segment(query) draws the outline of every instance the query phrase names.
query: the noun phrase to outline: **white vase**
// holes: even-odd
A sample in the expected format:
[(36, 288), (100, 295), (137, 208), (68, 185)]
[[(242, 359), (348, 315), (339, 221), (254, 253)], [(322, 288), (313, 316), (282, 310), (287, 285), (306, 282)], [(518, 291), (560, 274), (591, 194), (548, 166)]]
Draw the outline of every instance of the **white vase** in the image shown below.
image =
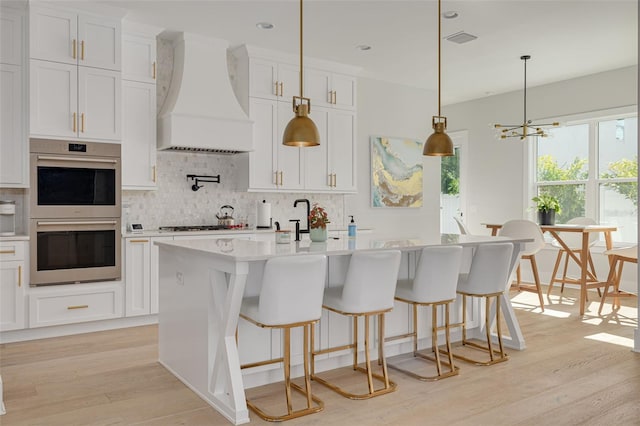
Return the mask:
[(311, 241), (316, 242), (323, 242), (327, 240), (327, 231), (326, 227), (322, 228), (311, 228), (310, 231), (310, 237)]

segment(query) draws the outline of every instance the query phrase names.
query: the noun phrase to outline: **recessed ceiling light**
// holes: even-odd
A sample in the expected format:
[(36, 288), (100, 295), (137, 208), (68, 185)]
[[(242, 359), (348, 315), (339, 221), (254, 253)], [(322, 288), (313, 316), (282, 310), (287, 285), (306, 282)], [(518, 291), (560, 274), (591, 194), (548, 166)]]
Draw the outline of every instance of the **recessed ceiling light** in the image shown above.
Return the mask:
[(454, 19), (458, 17), (460, 15), (455, 11), (446, 11), (442, 13), (442, 17), (446, 19)]
[(256, 24), (256, 27), (260, 29), (264, 29), (266, 30), (273, 29), (274, 27), (274, 25), (268, 22), (260, 22)]
[(477, 36), (467, 33), (463, 31), (459, 31), (459, 32), (452, 34), (448, 36), (444, 37), (445, 39), (456, 43), (461, 44), (477, 39)]
[(365, 44), (356, 46), (356, 49), (363, 51), (367, 51), (372, 49), (373, 48), (369, 45), (363, 45)]

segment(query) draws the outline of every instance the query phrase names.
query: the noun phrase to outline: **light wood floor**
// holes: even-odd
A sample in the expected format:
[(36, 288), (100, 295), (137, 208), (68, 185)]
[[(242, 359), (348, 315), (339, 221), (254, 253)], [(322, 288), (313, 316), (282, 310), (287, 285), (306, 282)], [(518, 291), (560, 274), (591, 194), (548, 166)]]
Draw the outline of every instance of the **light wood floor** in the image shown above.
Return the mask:
[[(636, 299), (622, 301), (628, 306), (613, 314), (608, 306), (603, 317), (596, 316), (599, 298), (593, 293), (587, 314), (582, 320), (577, 316), (576, 293), (566, 289), (564, 298), (553, 296), (543, 315), (535, 308), (536, 296), (531, 293), (511, 293), (526, 340), (526, 351), (509, 351), (511, 360), (486, 368), (460, 363), (460, 376), (437, 382), (420, 382), (396, 372), (390, 372), (399, 385), (396, 392), (366, 401), (349, 401), (317, 384), (313, 384), (315, 393), (326, 402), (323, 412), (291, 421), (288, 425), (512, 425), (516, 424), (533, 425), (640, 425), (640, 354), (631, 352), (633, 331), (637, 326)], [(0, 425), (225, 425), (230, 424), (157, 363), (157, 327), (148, 326), (128, 329), (10, 344), (0, 345), (0, 372), (3, 378), (7, 414), (0, 417)], [(282, 391), (278, 385), (271, 385), (251, 392)], [(251, 412), (252, 424), (267, 424), (259, 419)], [(348, 369), (335, 374), (348, 373)]]

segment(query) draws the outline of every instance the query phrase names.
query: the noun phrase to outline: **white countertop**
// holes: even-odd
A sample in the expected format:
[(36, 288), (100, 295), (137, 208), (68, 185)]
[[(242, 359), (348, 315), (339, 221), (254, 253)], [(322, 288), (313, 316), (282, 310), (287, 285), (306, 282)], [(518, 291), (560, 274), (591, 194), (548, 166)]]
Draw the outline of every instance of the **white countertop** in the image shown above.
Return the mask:
[(27, 235), (16, 235), (14, 236), (0, 236), (0, 242), (9, 241), (29, 241), (29, 236)]
[(197, 252), (234, 261), (249, 261), (264, 260), (274, 256), (299, 255), (314, 253), (320, 253), (328, 255), (338, 255), (349, 254), (356, 250), (376, 250), (383, 249), (418, 250), (424, 247), (456, 244), (464, 246), (472, 246), (482, 243), (492, 243), (506, 241), (527, 242), (531, 239), (515, 239), (504, 237), (477, 236), (450, 234), (436, 234), (432, 236), (400, 239), (393, 239), (374, 234), (363, 234), (354, 238), (342, 237), (338, 239), (329, 238), (326, 242), (312, 242), (306, 238), (299, 242), (292, 242), (285, 244), (276, 244), (274, 235), (258, 235), (256, 241), (228, 238), (208, 240), (157, 241), (157, 245), (171, 249), (177, 249)]

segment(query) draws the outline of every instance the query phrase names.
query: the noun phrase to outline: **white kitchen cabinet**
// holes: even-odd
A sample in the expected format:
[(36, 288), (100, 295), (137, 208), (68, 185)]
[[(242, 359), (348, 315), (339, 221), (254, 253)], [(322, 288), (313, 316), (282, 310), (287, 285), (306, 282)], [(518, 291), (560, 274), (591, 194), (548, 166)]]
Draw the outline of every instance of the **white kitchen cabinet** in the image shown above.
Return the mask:
[(249, 96), (256, 97), (265, 99), (278, 100), (286, 102), (292, 102), (293, 96), (299, 96), (299, 65), (280, 63), (271, 60), (260, 58), (249, 58)]
[(355, 155), (355, 113), (347, 110), (337, 110), (324, 107), (313, 107), (310, 116), (318, 128), (322, 143), (317, 147), (308, 148), (304, 149), (305, 163), (305, 189), (309, 190), (326, 191), (356, 192)]
[(122, 38), (122, 76), (123, 80), (127, 80), (150, 83), (155, 85), (157, 72), (156, 47), (156, 40), (155, 36), (143, 36), (123, 33)]
[(165, 241), (175, 239), (168, 235), (167, 237), (152, 237), (150, 243), (150, 270), (149, 274), (150, 278), (150, 314), (156, 314), (159, 312), (159, 247), (153, 243), (157, 241)]
[(122, 285), (119, 281), (112, 283), (88, 283), (68, 285), (47, 286), (30, 289), (29, 298), (29, 327), (34, 328), (47, 326), (69, 324), (123, 317), (123, 304)]
[(5, 64), (9, 64), (23, 66), (24, 47), (24, 24), (25, 18), (23, 13), (19, 10), (6, 7), (0, 7), (0, 63)]
[(25, 246), (29, 243), (22, 241), (8, 241), (4, 242), (0, 242), (0, 331), (4, 331), (24, 329), (26, 325), (25, 308), (25, 290), (28, 286), (27, 267), (28, 263), (26, 258), (28, 251)]
[(121, 80), (119, 72), (32, 59), (30, 73), (30, 136), (108, 140), (120, 140), (121, 132)]
[(23, 73), (24, 68), (18, 65), (6, 64), (0, 64), (0, 120), (0, 150), (2, 154), (0, 158), (0, 187), (28, 187), (28, 154), (26, 132), (24, 96)]
[(305, 69), (305, 96), (309, 97), (312, 101), (312, 105), (350, 110), (352, 111), (356, 109), (356, 77), (313, 68)]
[(258, 98), (250, 98), (250, 115), (254, 123), (254, 150), (248, 154), (251, 171), (249, 175), (249, 186), (251, 190), (278, 189), (295, 190), (304, 188), (302, 164), (302, 148), (283, 146), (282, 141), (282, 135), (285, 127), (293, 116), (291, 104)]
[(120, 19), (83, 13), (79, 13), (73, 9), (32, 6), (30, 10), (30, 58), (35, 59), (120, 71), (121, 67), (121, 24)]
[(156, 85), (134, 81), (122, 80), (122, 87), (122, 183), (124, 189), (156, 189)]
[(151, 266), (151, 242), (150, 238), (125, 238), (125, 316), (147, 315), (151, 313), (151, 298), (150, 294), (151, 278), (150, 274)]

